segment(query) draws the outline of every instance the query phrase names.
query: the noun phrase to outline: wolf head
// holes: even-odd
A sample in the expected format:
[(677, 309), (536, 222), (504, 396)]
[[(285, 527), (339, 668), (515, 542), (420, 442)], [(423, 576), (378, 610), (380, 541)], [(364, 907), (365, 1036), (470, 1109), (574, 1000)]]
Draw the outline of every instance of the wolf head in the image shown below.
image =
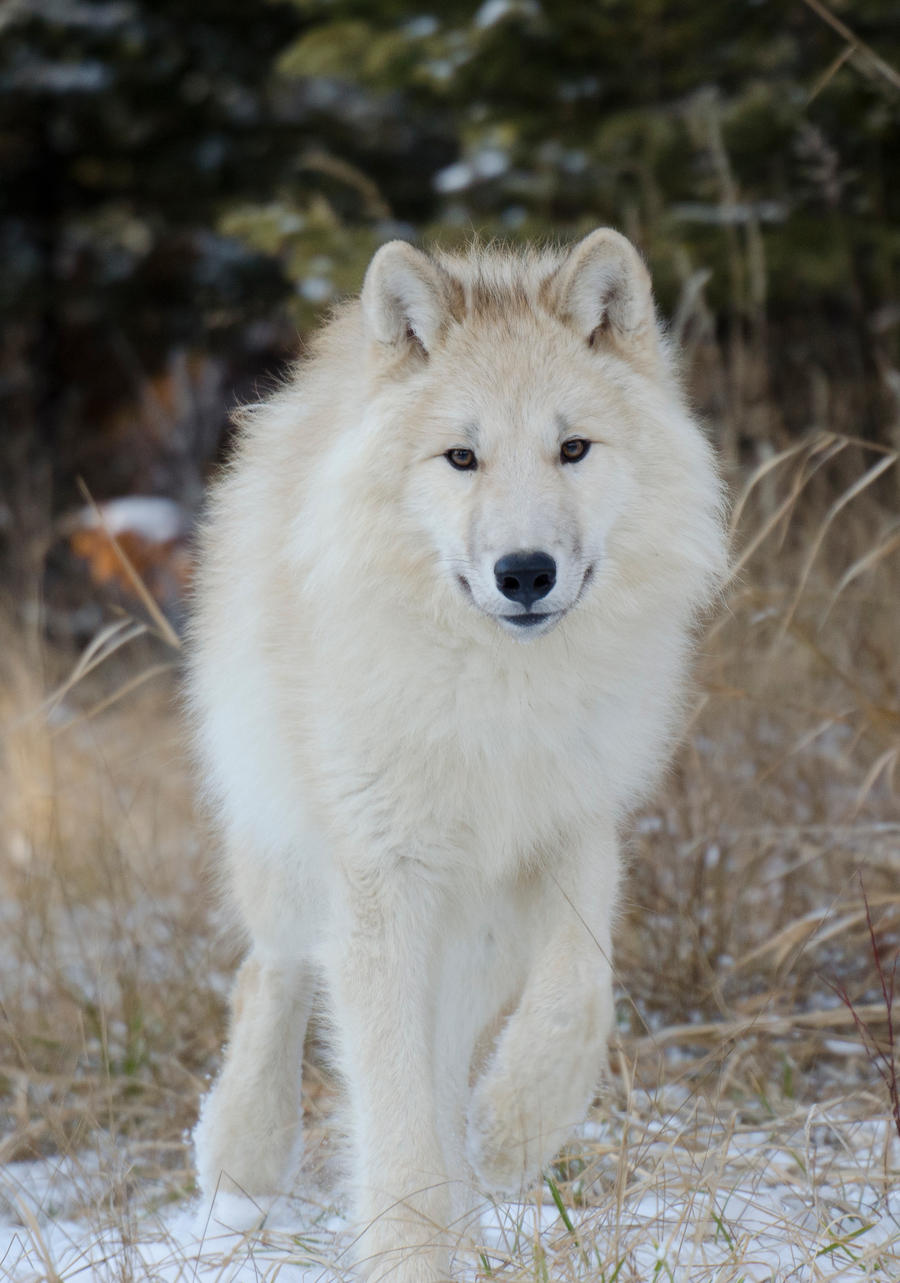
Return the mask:
[(691, 605), (704, 598), (723, 567), (719, 484), (709, 446), (685, 410), (657, 324), (648, 272), (634, 247), (615, 231), (600, 228), (563, 255), (486, 250), (463, 256), (429, 257), (403, 242), (388, 243), (376, 253), (365, 279), (361, 300), (372, 384), (382, 418), (403, 442), (404, 520), (428, 547), (444, 589), (518, 639), (534, 638), (548, 632), (572, 612), (611, 593), (628, 594), (677, 564)]

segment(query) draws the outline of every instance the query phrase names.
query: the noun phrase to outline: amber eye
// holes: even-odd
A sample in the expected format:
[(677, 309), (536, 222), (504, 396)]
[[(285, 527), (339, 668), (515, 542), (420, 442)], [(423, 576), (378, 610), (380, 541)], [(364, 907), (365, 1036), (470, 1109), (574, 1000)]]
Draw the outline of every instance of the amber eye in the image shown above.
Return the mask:
[(572, 438), (563, 443), (560, 449), (560, 454), (561, 462), (566, 463), (573, 463), (582, 460), (587, 454), (590, 448), (591, 443), (587, 440), (580, 438)]
[(445, 456), (454, 468), (461, 470), (473, 470), (477, 468), (477, 460), (474, 451), (464, 448), (455, 448), (445, 452)]

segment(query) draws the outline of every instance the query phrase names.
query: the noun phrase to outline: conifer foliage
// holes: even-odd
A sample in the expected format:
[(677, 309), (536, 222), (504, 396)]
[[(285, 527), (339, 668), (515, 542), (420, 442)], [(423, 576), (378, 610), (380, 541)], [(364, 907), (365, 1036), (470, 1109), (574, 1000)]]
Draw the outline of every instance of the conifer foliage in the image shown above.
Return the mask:
[[(884, 373), (899, 365), (900, 189), (893, 178), (900, 139), (900, 31), (893, 0), (812, 0), (673, 3), (669, 0), (496, 0), (428, 6), (394, 0), (10, 0), (0, 12), (0, 409), (6, 420), (4, 469), (13, 486), (50, 468), (54, 510), (72, 499), (77, 471), (100, 493), (195, 488), (224, 428), (229, 401), (282, 361), (295, 339), (333, 299), (357, 287), (371, 251), (388, 236), (439, 236), (446, 244), (478, 232), (517, 238), (577, 234), (598, 223), (616, 224), (636, 240), (649, 259), (663, 307), (717, 367), (707, 408), (730, 421), (735, 441), (758, 438), (774, 428), (753, 414), (753, 401), (778, 404), (776, 432), (808, 427), (811, 379), (840, 384), (847, 424), (874, 435), (882, 429)], [(140, 447), (121, 425), (137, 425)]]

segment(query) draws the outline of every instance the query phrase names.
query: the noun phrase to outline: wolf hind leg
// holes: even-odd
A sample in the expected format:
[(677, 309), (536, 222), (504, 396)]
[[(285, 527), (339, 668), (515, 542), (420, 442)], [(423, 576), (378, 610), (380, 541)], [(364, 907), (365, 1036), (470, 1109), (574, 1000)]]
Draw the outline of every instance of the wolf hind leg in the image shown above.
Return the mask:
[(209, 1199), (219, 1190), (255, 1198), (284, 1192), (300, 1157), (302, 1055), (305, 1035), (314, 993), (314, 970), (304, 962), (272, 963), (252, 951), (238, 972), (232, 994), (231, 1028), (222, 1072), (204, 1102), (194, 1136), (200, 1187)]

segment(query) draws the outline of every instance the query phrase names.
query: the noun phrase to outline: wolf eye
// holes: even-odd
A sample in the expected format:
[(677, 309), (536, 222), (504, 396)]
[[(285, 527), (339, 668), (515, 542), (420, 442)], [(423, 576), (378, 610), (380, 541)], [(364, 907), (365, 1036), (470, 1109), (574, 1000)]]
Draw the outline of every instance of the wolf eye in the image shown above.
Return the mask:
[(462, 448), (454, 448), (445, 452), (445, 456), (452, 466), (458, 470), (473, 470), (477, 468), (477, 459), (474, 452), (470, 449)]
[(587, 454), (590, 448), (591, 442), (581, 438), (573, 438), (564, 442), (560, 449), (560, 457), (562, 463), (573, 463), (582, 460)]

